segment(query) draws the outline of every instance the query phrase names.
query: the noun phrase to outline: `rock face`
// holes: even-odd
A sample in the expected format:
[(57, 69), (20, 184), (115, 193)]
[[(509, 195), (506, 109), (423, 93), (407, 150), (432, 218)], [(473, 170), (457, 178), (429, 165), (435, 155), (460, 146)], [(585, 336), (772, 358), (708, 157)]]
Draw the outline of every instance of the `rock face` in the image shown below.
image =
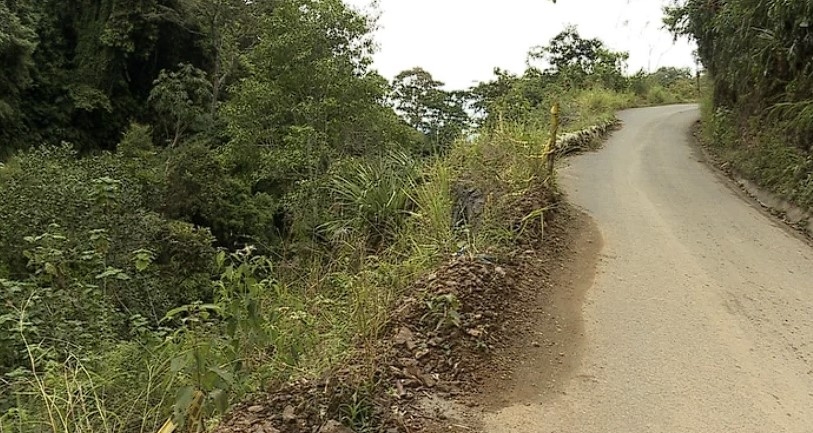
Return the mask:
[(458, 182), (452, 186), (452, 196), (454, 204), (452, 218), (452, 227), (461, 227), (465, 226), (476, 227), (482, 216), (485, 207), (486, 201), (484, 193), (476, 188), (463, 182)]

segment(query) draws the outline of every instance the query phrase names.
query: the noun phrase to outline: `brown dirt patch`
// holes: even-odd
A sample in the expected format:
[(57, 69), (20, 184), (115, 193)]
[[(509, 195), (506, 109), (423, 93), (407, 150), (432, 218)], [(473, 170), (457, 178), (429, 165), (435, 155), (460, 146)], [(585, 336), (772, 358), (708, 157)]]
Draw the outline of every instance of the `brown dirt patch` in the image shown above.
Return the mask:
[(581, 359), (584, 345), (584, 327), (582, 317), (582, 307), (586, 293), (592, 286), (603, 240), (597, 227), (588, 215), (569, 207), (560, 211), (555, 225), (550, 231), (548, 241), (552, 248), (528, 253), (520, 260), (522, 277), (518, 280), (520, 300), (517, 304), (516, 320), (512, 325), (512, 344), (496, 355), (496, 362), (504, 366), (503, 371), (485, 383), (479, 401), (485, 410), (493, 410), (519, 403), (538, 403), (560, 392), (574, 372)]

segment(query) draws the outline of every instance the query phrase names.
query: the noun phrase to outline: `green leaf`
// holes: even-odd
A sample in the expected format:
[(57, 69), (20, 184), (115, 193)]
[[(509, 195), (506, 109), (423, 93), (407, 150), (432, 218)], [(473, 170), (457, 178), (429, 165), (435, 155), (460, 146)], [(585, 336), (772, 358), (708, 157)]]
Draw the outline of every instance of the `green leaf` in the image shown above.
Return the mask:
[(202, 311), (211, 312), (220, 315), (222, 311), (222, 307), (218, 305), (209, 303), (211, 304), (202, 304), (198, 306), (198, 309)]
[(224, 390), (220, 389), (214, 389), (210, 394), (211, 399), (214, 403), (216, 410), (221, 414), (225, 414), (228, 409), (229, 404), (229, 400), (228, 395)]
[(120, 269), (114, 268), (109, 266), (103, 273), (99, 274), (94, 278), (99, 279), (105, 279), (109, 278), (114, 277), (120, 280), (126, 280), (130, 278)]
[(186, 386), (179, 389), (176, 394), (174, 408), (174, 422), (180, 426), (184, 425), (187, 411), (194, 398), (195, 392), (195, 388), (191, 386)]
[(219, 251), (215, 258), (216, 266), (218, 270), (222, 269), (223, 266), (225, 262), (226, 255), (225, 251)]
[(142, 272), (146, 270), (153, 262), (155, 258), (153, 253), (150, 251), (145, 249), (141, 249), (134, 252), (134, 261), (137, 272)]
[(233, 374), (221, 368), (216, 366), (209, 367), (209, 371), (214, 373), (224, 381), (224, 382), (230, 386), (234, 386), (234, 378)]
[(45, 263), (44, 267), (44, 271), (48, 274), (54, 276), (58, 275), (58, 271), (55, 265), (51, 263)]
[(161, 322), (169, 321), (174, 319), (181, 313), (185, 313), (189, 311), (190, 307), (189, 305), (184, 305), (186, 306), (183, 306), (172, 309), (166, 313), (163, 319), (161, 319)]
[(170, 370), (172, 374), (177, 374), (183, 370), (188, 364), (188, 354), (182, 354), (172, 358), (170, 364)]

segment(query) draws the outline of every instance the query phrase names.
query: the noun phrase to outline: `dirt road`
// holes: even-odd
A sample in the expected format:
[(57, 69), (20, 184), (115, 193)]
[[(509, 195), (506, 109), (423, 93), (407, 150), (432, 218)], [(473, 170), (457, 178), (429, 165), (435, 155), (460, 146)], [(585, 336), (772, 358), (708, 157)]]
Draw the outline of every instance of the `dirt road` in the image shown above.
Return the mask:
[[(751, 204), (702, 163), (690, 143), (689, 129), (699, 114), (693, 105), (630, 110), (619, 114), (625, 126), (610, 139), (603, 150), (574, 158), (561, 176), (571, 201), (594, 217), (604, 241), (594, 285), (588, 292), (583, 307), (584, 333), (581, 358), (556, 395), (539, 395), (536, 402), (523, 401), (486, 417), (485, 432), (630, 433), (813, 432), (813, 249)], [(532, 382), (534, 377), (519, 377), (518, 382)]]

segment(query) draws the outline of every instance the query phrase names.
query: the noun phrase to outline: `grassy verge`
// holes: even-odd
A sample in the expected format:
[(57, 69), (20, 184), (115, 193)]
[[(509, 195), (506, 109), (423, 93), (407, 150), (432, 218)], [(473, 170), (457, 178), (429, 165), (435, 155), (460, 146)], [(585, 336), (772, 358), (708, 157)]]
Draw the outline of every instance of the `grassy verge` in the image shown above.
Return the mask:
[(813, 210), (813, 159), (800, 149), (791, 144), (793, 126), (775, 116), (767, 115), (742, 119), (733, 112), (723, 109), (713, 110), (711, 101), (707, 99), (702, 103), (702, 139), (708, 148), (721, 163), (724, 169), (730, 170), (804, 209)]

